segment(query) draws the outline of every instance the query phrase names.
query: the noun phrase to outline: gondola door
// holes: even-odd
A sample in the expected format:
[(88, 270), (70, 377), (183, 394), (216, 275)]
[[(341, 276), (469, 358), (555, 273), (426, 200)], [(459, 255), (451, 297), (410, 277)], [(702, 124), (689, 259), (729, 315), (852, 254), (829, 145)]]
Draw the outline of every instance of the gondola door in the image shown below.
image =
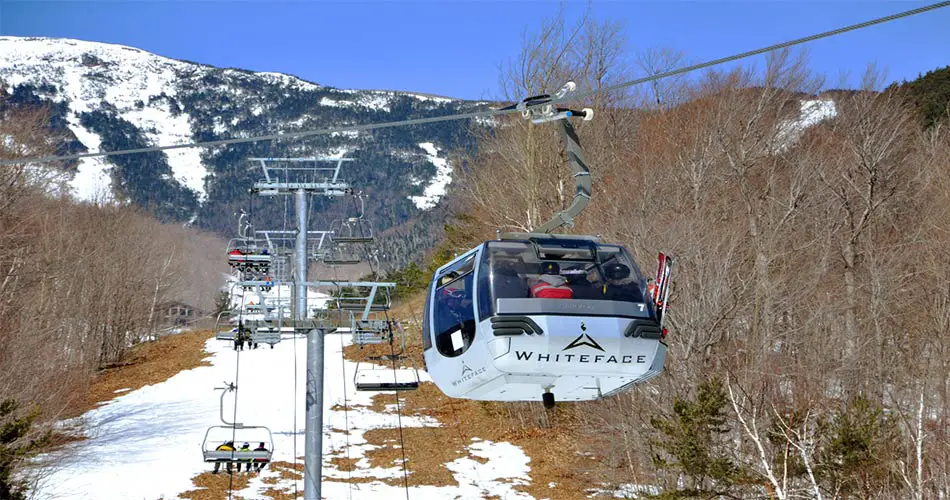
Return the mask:
[(424, 343), (427, 370), (440, 389), (449, 396), (462, 397), (497, 374), (492, 365), (486, 345), (487, 339), (478, 332), (478, 299), (477, 281), (480, 251), (483, 246), (470, 251), (444, 266), (438, 271), (430, 287), (427, 303), (425, 336), (429, 336)]

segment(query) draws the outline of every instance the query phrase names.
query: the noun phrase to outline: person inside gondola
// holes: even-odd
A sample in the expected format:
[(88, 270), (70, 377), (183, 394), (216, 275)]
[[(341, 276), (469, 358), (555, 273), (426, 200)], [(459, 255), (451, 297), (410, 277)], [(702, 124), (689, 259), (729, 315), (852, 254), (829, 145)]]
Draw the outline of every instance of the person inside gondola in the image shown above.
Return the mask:
[(473, 302), (471, 294), (473, 283), (473, 273), (469, 273), (459, 281), (451, 283), (437, 292), (439, 303), (436, 309), (436, 344), (441, 352), (459, 354), (464, 351), (474, 338), (475, 330), (475, 322)]
[(570, 286), (568, 286), (566, 278), (560, 275), (560, 267), (558, 263), (554, 262), (543, 262), (541, 265), (540, 274), (530, 288), (532, 297), (537, 298), (569, 299), (573, 297), (573, 292)]
[(606, 281), (603, 287), (603, 292), (604, 298), (608, 300), (632, 302), (643, 302), (643, 295), (638, 283), (628, 279), (631, 273), (630, 268), (624, 264), (617, 262), (613, 262), (603, 266)]
[[(223, 443), (216, 448), (215, 451), (235, 451), (234, 445), (233, 441), (228, 441)], [(215, 461), (213, 473), (218, 473), (220, 469), (221, 462)], [(226, 469), (230, 474), (231, 470), (231, 464), (229, 461), (226, 466)]]
[[(494, 284), (495, 298), (526, 298), (530, 296), (530, 292), (526, 280), (519, 275), (513, 263), (506, 261), (499, 261), (494, 268)], [(485, 284), (480, 284), (480, 286), (487, 286), (487, 280)]]

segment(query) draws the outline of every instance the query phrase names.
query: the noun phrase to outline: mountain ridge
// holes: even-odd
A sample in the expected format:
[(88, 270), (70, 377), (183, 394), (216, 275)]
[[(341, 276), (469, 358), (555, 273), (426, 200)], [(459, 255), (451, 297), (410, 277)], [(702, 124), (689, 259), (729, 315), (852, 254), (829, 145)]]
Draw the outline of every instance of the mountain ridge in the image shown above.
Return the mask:
[[(227, 68), (174, 59), (124, 45), (68, 39), (0, 36), (0, 85), (12, 103), (49, 105), (63, 135), (62, 152), (112, 150), (187, 143), (453, 114), (481, 110), (489, 101), (469, 101), (421, 93), (386, 90), (341, 89), (307, 81), (292, 75)], [(144, 206), (161, 219), (189, 222), (227, 237), (233, 233), (233, 214), (247, 205), (246, 190), (259, 178), (259, 170), (240, 164), (247, 157), (348, 156), (361, 165), (344, 173), (355, 188), (373, 194), (367, 205), (368, 216), (383, 230), (404, 224), (441, 203), (451, 182), (453, 164), (448, 155), (474, 149), (473, 129), (491, 125), (483, 121), (463, 121), (373, 131), (337, 133), (303, 139), (257, 142), (201, 149), (189, 148), (140, 155), (82, 159), (64, 166), (72, 174), (71, 189), (77, 198), (89, 200), (112, 199)], [(435, 240), (398, 244), (385, 252), (400, 264)], [(256, 212), (259, 229), (284, 222), (286, 213), (262, 204)], [(339, 215), (327, 200), (316, 200), (317, 210), (328, 212), (316, 224), (325, 224)], [(418, 234), (437, 234), (439, 227), (427, 228)]]

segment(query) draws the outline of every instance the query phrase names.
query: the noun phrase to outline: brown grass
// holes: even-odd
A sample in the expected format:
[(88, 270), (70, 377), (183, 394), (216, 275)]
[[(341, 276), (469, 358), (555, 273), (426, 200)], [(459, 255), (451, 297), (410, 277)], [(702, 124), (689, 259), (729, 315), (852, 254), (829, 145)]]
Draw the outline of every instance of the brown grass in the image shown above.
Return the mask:
[(219, 500), (223, 498), (227, 498), (229, 490), (236, 491), (246, 488), (252, 475), (243, 472), (231, 474), (224, 472), (224, 465), (222, 465), (222, 472), (215, 474), (209, 471), (197, 475), (193, 479), (196, 489), (187, 491), (179, 495), (180, 498), (184, 498), (192, 500)]
[[(472, 459), (484, 463), (485, 459), (467, 454), (464, 449), (472, 443), (472, 438), (498, 442), (509, 442), (522, 448), (529, 458), (531, 483), (519, 489), (539, 498), (572, 499), (585, 497), (587, 489), (599, 482), (607, 471), (607, 466), (596, 459), (596, 455), (582, 455), (595, 447), (575, 430), (579, 420), (574, 406), (562, 404), (547, 415), (551, 425), (541, 428), (530, 423), (518, 424), (514, 406), (502, 403), (452, 399), (445, 396), (432, 383), (423, 383), (418, 391), (398, 393), (403, 414), (432, 417), (442, 423), (442, 427), (412, 428), (403, 429), (410, 485), (450, 486), (458, 484), (445, 464), (467, 455)], [(365, 432), (367, 443), (381, 447), (366, 453), (372, 467), (400, 467), (402, 460), (398, 429), (378, 429)], [(422, 312), (424, 299), (421, 294), (395, 307), (392, 315), (413, 326), (406, 328), (407, 353), (419, 368), (423, 367), (418, 316)], [(364, 346), (350, 346), (345, 352), (347, 359), (368, 361), (369, 357), (389, 353), (389, 345)], [(391, 393), (383, 393), (374, 397), (371, 409), (378, 412), (395, 403), (395, 396)], [(383, 480), (397, 486), (402, 484), (402, 478)], [(412, 362), (402, 361), (399, 366), (412, 366)], [(547, 485), (551, 482), (558, 483), (553, 489)]]
[[(164, 382), (179, 372), (201, 366), (210, 366), (203, 359), (209, 355), (204, 349), (205, 341), (213, 336), (213, 331), (201, 330), (162, 337), (154, 342), (144, 343), (134, 347), (125, 361), (100, 371), (83, 399), (79, 400), (67, 410), (66, 418), (75, 417), (123, 394), (146, 386)], [(115, 390), (127, 389), (131, 390), (117, 394)]]

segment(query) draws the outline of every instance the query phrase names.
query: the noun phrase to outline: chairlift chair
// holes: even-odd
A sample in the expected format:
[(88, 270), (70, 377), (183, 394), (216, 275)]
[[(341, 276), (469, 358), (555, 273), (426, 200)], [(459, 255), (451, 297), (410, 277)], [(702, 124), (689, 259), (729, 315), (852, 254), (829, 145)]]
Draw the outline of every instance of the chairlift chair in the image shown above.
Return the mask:
[(281, 338), (281, 332), (280, 327), (269, 327), (259, 326), (252, 329), (250, 336), (250, 340), (255, 347), (260, 344), (268, 344), (272, 350), (276, 344), (280, 342)]
[(321, 259), (322, 263), (329, 266), (350, 265), (360, 264), (362, 260), (347, 244), (335, 244), (329, 249), (325, 249)]
[[(236, 389), (235, 384), (228, 384), (224, 387), (215, 389), (223, 391), (220, 398), (220, 412), (219, 417), (223, 425), (212, 426), (207, 429), (201, 447), (204, 463), (225, 463), (230, 471), (230, 464), (260, 464), (261, 468), (270, 462), (273, 456), (274, 444), (272, 432), (267, 426), (260, 426), (247, 425), (237, 422), (228, 422), (224, 417), (224, 406), (223, 401), (226, 394)], [(241, 450), (235, 444), (240, 442), (255, 443), (264, 443), (264, 450), (255, 449)], [(218, 450), (219, 444), (232, 443), (233, 450)], [(218, 429), (222, 432), (213, 432)]]
[(331, 240), (335, 243), (370, 243), (374, 241), (374, 230), (371, 222), (361, 217), (351, 217), (336, 220), (331, 223)]
[[(368, 358), (372, 361), (381, 361), (391, 363), (391, 366), (387, 367), (371, 363), (358, 362), (354, 375), (354, 384), (357, 391), (405, 391), (418, 389), (420, 381), (418, 370), (414, 360), (409, 356), (405, 356), (405, 334), (400, 324), (396, 323), (399, 329), (402, 346), (400, 352), (389, 355)], [(383, 325), (388, 333), (382, 336), (391, 343), (393, 342), (392, 322), (382, 321)], [(413, 367), (410, 368), (394, 368), (395, 362), (403, 359), (408, 359)]]
[[(248, 464), (255, 463), (263, 465), (270, 463), (273, 453), (273, 439), (271, 430), (264, 426), (246, 426), (238, 424), (231, 426), (224, 425), (212, 426), (207, 430), (202, 444), (202, 452), (205, 463), (217, 463), (234, 464), (244, 463)], [(235, 444), (242, 442), (246, 442), (253, 446), (260, 442), (265, 442), (265, 450), (256, 451), (252, 448), (248, 450), (216, 450), (218, 446), (225, 442), (231, 442)], [(214, 433), (215, 429), (220, 429), (221, 433)], [(266, 438), (262, 437), (266, 434)]]
[(388, 341), (390, 332), (386, 319), (371, 319), (363, 320), (357, 318), (355, 312), (350, 312), (350, 320), (353, 343), (361, 346), (365, 345), (380, 344)]
[(406, 391), (418, 389), (420, 381), (417, 369), (384, 367), (385, 366), (359, 362), (354, 375), (354, 384), (357, 391)]
[(369, 312), (383, 312), (388, 311), (391, 307), (391, 301), (388, 293), (378, 294), (375, 298), (364, 296), (354, 296), (336, 297), (335, 300), (336, 305), (339, 310), (356, 312), (365, 311), (369, 305)]
[[(233, 341), (236, 331), (236, 327), (234, 327), (230, 321), (231, 311), (222, 311), (217, 315), (214, 329), (215, 333), (215, 338), (218, 340), (229, 341)], [(221, 320), (224, 318), (228, 318), (223, 321)]]
[(271, 255), (267, 248), (259, 248), (253, 240), (243, 239), (230, 239), (227, 248), (228, 262), (231, 267), (243, 271), (255, 269), (266, 273), (269, 268), (271, 261)]

